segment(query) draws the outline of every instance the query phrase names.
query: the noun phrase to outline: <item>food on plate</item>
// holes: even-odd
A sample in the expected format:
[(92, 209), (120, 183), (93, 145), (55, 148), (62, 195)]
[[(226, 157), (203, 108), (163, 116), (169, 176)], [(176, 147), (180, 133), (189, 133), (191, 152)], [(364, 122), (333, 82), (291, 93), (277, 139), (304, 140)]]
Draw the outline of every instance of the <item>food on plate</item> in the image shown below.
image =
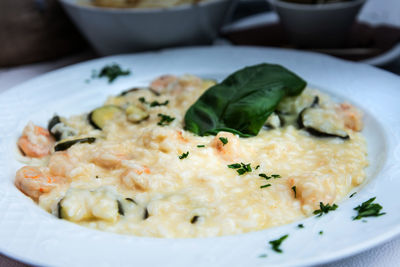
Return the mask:
[(185, 4), (195, 4), (204, 1), (208, 1), (206, 0), (92, 0), (92, 4), (96, 6), (104, 7), (123, 8), (166, 8), (180, 5)]
[(280, 65), (260, 64), (239, 70), (220, 82), (191, 75), (164, 75), (153, 80), (147, 88), (133, 88), (108, 98), (104, 104), (84, 114), (66, 118), (58, 115), (50, 116), (47, 130), (30, 122), (25, 128), (17, 143), (28, 164), (16, 172), (15, 184), (25, 194), (37, 202), (39, 206), (58, 217), (91, 228), (126, 234), (160, 237), (206, 237), (242, 233), (285, 224), (316, 214), (320, 215), (336, 209), (338, 202), (365, 179), (365, 168), (368, 164), (366, 142), (362, 134), (362, 112), (349, 103), (337, 103), (326, 94), (306, 86), (306, 81)]

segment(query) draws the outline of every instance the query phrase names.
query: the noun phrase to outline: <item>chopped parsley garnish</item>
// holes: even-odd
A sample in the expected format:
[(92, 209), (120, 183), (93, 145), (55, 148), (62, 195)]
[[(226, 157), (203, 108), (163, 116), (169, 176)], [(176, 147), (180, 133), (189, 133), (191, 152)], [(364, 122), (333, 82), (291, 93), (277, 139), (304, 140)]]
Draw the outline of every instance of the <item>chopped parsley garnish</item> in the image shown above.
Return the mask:
[(279, 253), (282, 253), (282, 251), (280, 247), (282, 243), (288, 236), (288, 235), (289, 234), (285, 235), (280, 238), (279, 239), (270, 241), (269, 244), (271, 244), (273, 250)]
[(267, 256), (267, 254), (261, 254), (257, 257), (262, 258), (266, 258)]
[(123, 76), (128, 75), (130, 74), (130, 70), (122, 70), (120, 66), (119, 65), (114, 63), (115, 64), (108, 65), (102, 68), (99, 74), (98, 75), (99, 78), (103, 77), (107, 77), (108, 78), (108, 82), (111, 83), (119, 76)]
[(178, 159), (183, 159), (188, 157), (189, 153), (189, 151), (185, 153), (184, 153), (178, 157), (180, 158)]
[(272, 178), (271, 176), (267, 176), (266, 174), (262, 173), (260, 173), (259, 176), (266, 179), (267, 180), (268, 180)]
[(319, 231), (319, 235), (323, 235), (323, 231)]
[(294, 198), (296, 198), (296, 186), (292, 186), (291, 190), (292, 189), (294, 193)]
[(170, 100), (166, 100), (166, 101), (161, 103), (157, 101), (152, 101), (151, 103), (147, 102), (145, 98), (140, 96), (139, 101), (144, 104), (148, 104), (151, 107), (161, 106), (165, 106), (168, 105), (169, 101)]
[(227, 168), (235, 169), (239, 175), (242, 175), (246, 173), (247, 172), (251, 172), (252, 170), (250, 164), (251, 163), (245, 164), (242, 161), (239, 165), (239, 163), (235, 163), (227, 166), (229, 167)]
[(258, 165), (254, 168), (257, 170), (260, 166), (261, 165)]
[(160, 126), (165, 126), (170, 124), (171, 122), (175, 120), (175, 118), (173, 117), (171, 117), (167, 115), (162, 114), (158, 114), (158, 117), (161, 117), (161, 120), (156, 124)]
[(364, 217), (377, 217), (385, 214), (387, 213), (380, 213), (380, 211), (382, 208), (382, 206), (376, 203), (371, 203), (377, 198), (375, 197), (372, 198), (364, 202), (360, 205), (353, 209), (359, 212), (358, 213), (357, 216), (354, 217), (353, 220), (358, 220)]
[(304, 225), (302, 224), (298, 224), (297, 227), (300, 228), (304, 228)]
[(218, 139), (222, 142), (223, 146), (227, 144), (228, 143), (228, 139), (224, 137), (221, 137)]
[(139, 100), (141, 103), (147, 104), (147, 102), (145, 98), (144, 97), (140, 97)]
[(161, 103), (157, 101), (153, 101), (150, 103), (150, 107), (163, 106), (164, 106), (168, 105), (169, 101), (170, 100), (166, 100), (166, 101)]
[(267, 180), (272, 179), (270, 178), (278, 179), (276, 178), (281, 178), (281, 176), (277, 174), (273, 174), (270, 176), (267, 175), (263, 173), (260, 173), (259, 176)]
[(260, 188), (265, 188), (271, 186), (271, 184), (268, 184), (260, 186)]
[(237, 163), (232, 164), (228, 165), (228, 168), (235, 169), (242, 167), (241, 166), (241, 164)]
[(353, 193), (348, 197), (351, 198), (356, 194), (358, 193), (356, 192)]
[(316, 210), (312, 213), (318, 216), (316, 217), (320, 217), (325, 213), (329, 213), (329, 211), (333, 211), (337, 209), (338, 207), (338, 205), (334, 204), (331, 206), (329, 203), (325, 205), (321, 202), (320, 203), (320, 209), (318, 210)]
[(244, 174), (247, 172), (252, 172), (252, 168), (251, 167), (249, 162), (249, 164), (241, 163), (236, 163), (228, 165), (228, 168), (235, 169), (239, 175), (243, 175)]
[(197, 145), (198, 148), (204, 148), (206, 146), (204, 145)]

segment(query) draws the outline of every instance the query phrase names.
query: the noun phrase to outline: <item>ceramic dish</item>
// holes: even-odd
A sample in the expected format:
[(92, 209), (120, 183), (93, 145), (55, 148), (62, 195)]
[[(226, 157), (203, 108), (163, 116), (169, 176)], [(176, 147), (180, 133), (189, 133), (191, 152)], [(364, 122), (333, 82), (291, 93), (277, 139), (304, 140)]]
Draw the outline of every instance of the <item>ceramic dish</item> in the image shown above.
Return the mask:
[[(365, 25), (369, 25), (366, 31), (373, 32), (371, 31), (379, 32), (371, 36), (359, 38), (354, 38), (356, 42), (365, 42), (364, 39), (371, 39), (372, 45), (365, 47), (355, 47), (324, 49), (319, 49), (318, 52), (332, 55), (350, 60), (355, 59), (367, 64), (378, 66), (383, 66), (391, 63), (400, 56), (400, 43), (396, 42), (391, 34), (388, 35), (384, 33), (388, 28), (392, 30), (392, 34), (399, 35), (393, 31), (398, 32), (400, 24), (394, 20), (390, 20), (382, 15), (376, 19), (374, 11), (368, 4), (363, 8), (359, 17), (359, 24), (356, 26)], [(248, 44), (262, 46), (268, 46), (289, 47), (294, 46), (285, 40), (281, 30), (278, 15), (274, 12), (265, 12), (263, 13), (254, 15), (241, 19), (223, 27), (222, 32), (225, 37), (229, 39), (234, 33), (239, 34), (240, 38), (236, 41), (230, 40), (237, 45), (244, 45)], [(251, 31), (256, 29), (264, 29), (253, 34), (254, 37), (248, 36)], [(268, 39), (259, 37), (265, 36), (265, 32), (269, 33)], [(354, 31), (359, 34), (365, 34), (359, 30)], [(384, 40), (380, 39), (383, 36), (385, 36)], [(380, 46), (376, 47), (378, 42)], [(382, 43), (385, 47), (381, 47)], [(379, 42), (373, 40), (380, 40)]]
[[(269, 265), (300, 266), (327, 262), (354, 254), (383, 242), (400, 233), (400, 205), (396, 198), (400, 184), (400, 167), (397, 163), (400, 158), (400, 121), (397, 100), (400, 96), (398, 86), (400, 79), (394, 75), (363, 64), (352, 63), (317, 54), (275, 49), (240, 47), (217, 47), (168, 50), (160, 52), (110, 57), (89, 61), (46, 74), (0, 94), (1, 118), (0, 143), (0, 251), (6, 255), (31, 264), (65, 266), (111, 265), (126, 266), (136, 265), (145, 266), (262, 266)], [(165, 73), (178, 74), (191, 73), (204, 77), (221, 79), (236, 69), (261, 62), (279, 63), (296, 72), (314, 87), (331, 95), (338, 100), (347, 100), (365, 111), (365, 126), (363, 133), (367, 140), (370, 165), (367, 170), (367, 181), (357, 190), (357, 194), (340, 202), (337, 210), (319, 218), (313, 217), (287, 225), (240, 235), (193, 239), (172, 239), (148, 238), (114, 234), (88, 229), (56, 218), (41, 209), (13, 185), (15, 171), (22, 165), (16, 159), (17, 152), (15, 142), (26, 123), (30, 120), (39, 124), (46, 124), (50, 114), (61, 111), (66, 116), (90, 110), (102, 103), (108, 95), (116, 94), (135, 85), (145, 85), (153, 78)], [(98, 79), (85, 82), (91, 75), (92, 71), (114, 62), (132, 70), (132, 75), (120, 78), (114, 83), (108, 84), (106, 80)], [(353, 208), (374, 196), (383, 207), (384, 216), (367, 218), (367, 223), (351, 220), (356, 214)], [(286, 234), (290, 235), (282, 245), (283, 253), (275, 253), (267, 243)], [(300, 223), (304, 225), (303, 230), (296, 227)], [(259, 257), (265, 253), (268, 257)]]
[(100, 55), (107, 55), (119, 53), (124, 53), (156, 49), (180, 45), (209, 44), (216, 38), (218, 31), (224, 21), (232, 0), (211, 0), (192, 5), (187, 4), (169, 8), (103, 8), (90, 5), (88, 0), (60, 0), (61, 3), (66, 11), (83, 35)]

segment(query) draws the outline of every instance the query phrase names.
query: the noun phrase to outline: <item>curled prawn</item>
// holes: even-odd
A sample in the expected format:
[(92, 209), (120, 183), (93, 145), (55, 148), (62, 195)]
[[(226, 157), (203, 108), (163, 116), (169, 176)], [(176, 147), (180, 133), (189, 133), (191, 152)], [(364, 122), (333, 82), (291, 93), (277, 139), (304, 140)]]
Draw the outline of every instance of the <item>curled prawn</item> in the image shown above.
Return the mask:
[(150, 169), (146, 166), (144, 166), (134, 163), (127, 161), (126, 160), (125, 164), (128, 168), (122, 173), (120, 178), (122, 183), (123, 184), (127, 187), (131, 189), (135, 188), (136, 189), (142, 191), (146, 191), (149, 187), (149, 182), (148, 177), (147, 175), (151, 173)]
[(17, 171), (15, 179), (15, 184), (19, 190), (36, 201), (37, 201), (42, 194), (50, 192), (53, 189), (59, 186), (65, 182), (65, 178), (60, 176), (52, 176), (46, 173), (46, 171), (42, 171), (37, 167), (25, 166)]
[(46, 156), (50, 154), (55, 142), (53, 138), (50, 134), (49, 131), (41, 127), (37, 126), (30, 122), (24, 129), (22, 135), (19, 139), (17, 145), (26, 156), (31, 157), (38, 158)]
[(169, 89), (169, 88), (173, 88), (175, 86), (179, 85), (179, 81), (178, 77), (171, 75), (163, 75), (152, 81), (151, 85), (150, 83), (150, 88), (158, 93), (161, 93)]
[(218, 155), (220, 155), (224, 160), (229, 161), (235, 160), (239, 158), (242, 153), (240, 142), (239, 138), (235, 135), (231, 133), (220, 131), (214, 138), (211, 142), (211, 146), (214, 147)]
[(363, 127), (362, 118), (362, 113), (356, 108), (352, 105), (348, 103), (341, 103), (336, 109), (341, 117), (343, 118), (345, 126), (350, 129), (351, 129), (355, 131), (361, 131)]

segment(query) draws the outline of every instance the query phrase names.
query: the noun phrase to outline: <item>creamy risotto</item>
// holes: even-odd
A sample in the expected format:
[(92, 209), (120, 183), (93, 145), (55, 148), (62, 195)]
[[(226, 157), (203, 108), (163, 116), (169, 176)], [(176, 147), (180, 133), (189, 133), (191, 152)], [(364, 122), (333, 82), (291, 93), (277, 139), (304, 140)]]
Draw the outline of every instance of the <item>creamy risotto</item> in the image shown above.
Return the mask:
[(89, 113), (68, 118), (56, 116), (50, 121), (48, 130), (30, 123), (26, 126), (18, 143), (29, 164), (17, 171), (15, 183), (20, 190), (37, 202), (39, 206), (58, 217), (87, 227), (125, 234), (159, 237), (205, 237), (243, 233), (289, 223), (311, 215), (320, 205), (337, 203), (355, 186), (359, 185), (365, 178), (364, 168), (368, 165), (366, 157), (366, 143), (360, 131), (362, 127), (361, 112), (348, 103), (335, 103), (325, 94), (310, 88), (305, 88), (300, 95), (284, 98), (269, 117), (257, 136), (245, 138), (226, 131), (221, 131), (216, 135), (198, 136), (184, 129), (184, 116), (189, 107), (215, 82), (190, 75), (178, 77), (168, 75), (155, 79), (148, 88), (136, 88), (108, 98), (104, 105)]

